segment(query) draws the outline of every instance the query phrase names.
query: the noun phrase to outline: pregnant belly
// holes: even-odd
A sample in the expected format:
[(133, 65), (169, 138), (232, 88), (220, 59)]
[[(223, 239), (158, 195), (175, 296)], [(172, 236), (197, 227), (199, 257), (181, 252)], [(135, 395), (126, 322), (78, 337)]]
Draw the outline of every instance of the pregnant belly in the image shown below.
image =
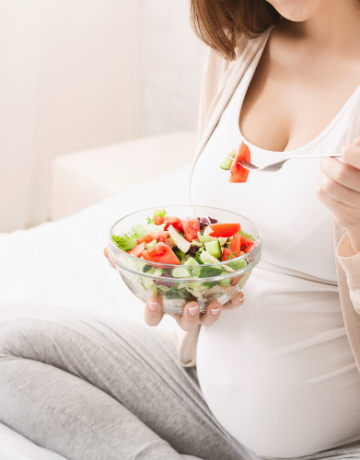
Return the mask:
[(209, 407), (220, 422), (236, 439), (259, 455), (284, 458), (306, 455), (355, 441), (360, 440), (360, 377), (345, 333), (337, 291), (333, 286), (323, 286), (304, 280), (290, 280), (297, 285), (290, 286), (286, 276), (259, 272), (253, 274), (244, 290), (246, 302), (243, 308), (233, 311), (223, 312), (217, 324), (210, 328), (202, 328), (198, 342), (197, 368), (201, 387)]

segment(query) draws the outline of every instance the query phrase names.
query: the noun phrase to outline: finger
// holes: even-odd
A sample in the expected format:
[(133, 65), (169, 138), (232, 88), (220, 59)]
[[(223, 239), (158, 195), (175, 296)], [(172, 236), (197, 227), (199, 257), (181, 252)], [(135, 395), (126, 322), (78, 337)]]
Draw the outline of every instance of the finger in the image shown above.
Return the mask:
[(186, 304), (184, 308), (183, 315), (179, 315), (175, 314), (170, 316), (174, 317), (177, 322), (182, 329), (188, 332), (190, 332), (196, 328), (199, 323), (199, 319), (200, 313), (199, 315), (200, 308), (198, 302), (193, 301)]
[(222, 306), (222, 310), (233, 310), (243, 305), (244, 301), (244, 296), (242, 292), (240, 292), (231, 300), (224, 305)]
[(200, 314), (199, 323), (206, 327), (212, 326), (219, 318), (221, 311), (221, 306), (220, 302), (216, 301), (214, 301), (209, 304), (206, 311), (201, 316)]
[(147, 301), (145, 305), (144, 316), (145, 323), (150, 326), (153, 327), (157, 326), (161, 321), (164, 315), (164, 313), (162, 310), (160, 302), (156, 299), (152, 298)]
[(317, 194), (319, 199), (329, 210), (332, 218), (346, 228), (347, 227), (353, 227), (354, 225), (358, 225), (359, 217), (359, 209), (351, 207), (343, 203), (337, 201), (332, 198), (325, 192), (319, 187)]
[(336, 182), (325, 174), (321, 172), (319, 179), (319, 184), (322, 190), (330, 197), (339, 202), (355, 208), (360, 208), (360, 193), (350, 189)]
[(350, 189), (355, 191), (360, 192), (360, 170), (348, 164), (343, 163), (336, 159), (327, 157), (329, 158), (323, 158), (320, 164), (320, 168), (322, 172), (339, 184), (344, 186)]
[(116, 268), (115, 264), (111, 261), (110, 256), (109, 258), (108, 248), (105, 248), (104, 250), (104, 254), (106, 258), (107, 258), (109, 263), (112, 268)]
[(353, 143), (344, 144), (342, 147), (342, 158), (345, 163), (354, 167), (360, 169), (360, 138), (356, 138)]

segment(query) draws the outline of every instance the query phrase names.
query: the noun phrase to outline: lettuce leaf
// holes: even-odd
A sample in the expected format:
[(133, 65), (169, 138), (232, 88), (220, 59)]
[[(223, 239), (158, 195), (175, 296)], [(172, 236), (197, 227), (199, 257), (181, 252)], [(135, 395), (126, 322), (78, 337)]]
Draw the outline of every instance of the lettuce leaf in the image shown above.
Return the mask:
[(136, 245), (136, 243), (130, 239), (127, 235), (121, 236), (112, 235), (112, 239), (115, 244), (122, 250), (126, 252), (132, 250)]

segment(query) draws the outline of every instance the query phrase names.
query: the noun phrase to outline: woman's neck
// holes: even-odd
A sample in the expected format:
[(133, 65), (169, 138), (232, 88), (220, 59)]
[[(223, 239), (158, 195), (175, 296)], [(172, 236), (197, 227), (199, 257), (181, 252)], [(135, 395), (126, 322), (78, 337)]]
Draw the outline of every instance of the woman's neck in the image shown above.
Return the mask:
[(284, 19), (279, 23), (279, 27), (285, 33), (290, 35), (300, 41), (302, 45), (311, 47), (314, 52), (327, 49), (331, 49), (332, 52), (337, 52), (349, 54), (360, 51), (360, 0), (324, 0), (314, 14), (307, 20), (300, 22), (291, 21)]

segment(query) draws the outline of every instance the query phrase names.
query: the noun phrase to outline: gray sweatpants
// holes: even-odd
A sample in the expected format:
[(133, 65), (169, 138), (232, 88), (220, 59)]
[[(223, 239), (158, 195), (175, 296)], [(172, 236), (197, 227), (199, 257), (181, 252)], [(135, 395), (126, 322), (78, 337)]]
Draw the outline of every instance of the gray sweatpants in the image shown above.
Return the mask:
[[(213, 416), (205, 402), (198, 384), (195, 368), (185, 369), (178, 362), (170, 333), (115, 318), (82, 315), (52, 310), (0, 308), (0, 421), (42, 446), (58, 453), (71, 460), (180, 460), (179, 452), (210, 460), (259, 460), (257, 456), (241, 445), (226, 432)], [(305, 459), (339, 459), (360, 458), (360, 446), (356, 445), (310, 456)]]

